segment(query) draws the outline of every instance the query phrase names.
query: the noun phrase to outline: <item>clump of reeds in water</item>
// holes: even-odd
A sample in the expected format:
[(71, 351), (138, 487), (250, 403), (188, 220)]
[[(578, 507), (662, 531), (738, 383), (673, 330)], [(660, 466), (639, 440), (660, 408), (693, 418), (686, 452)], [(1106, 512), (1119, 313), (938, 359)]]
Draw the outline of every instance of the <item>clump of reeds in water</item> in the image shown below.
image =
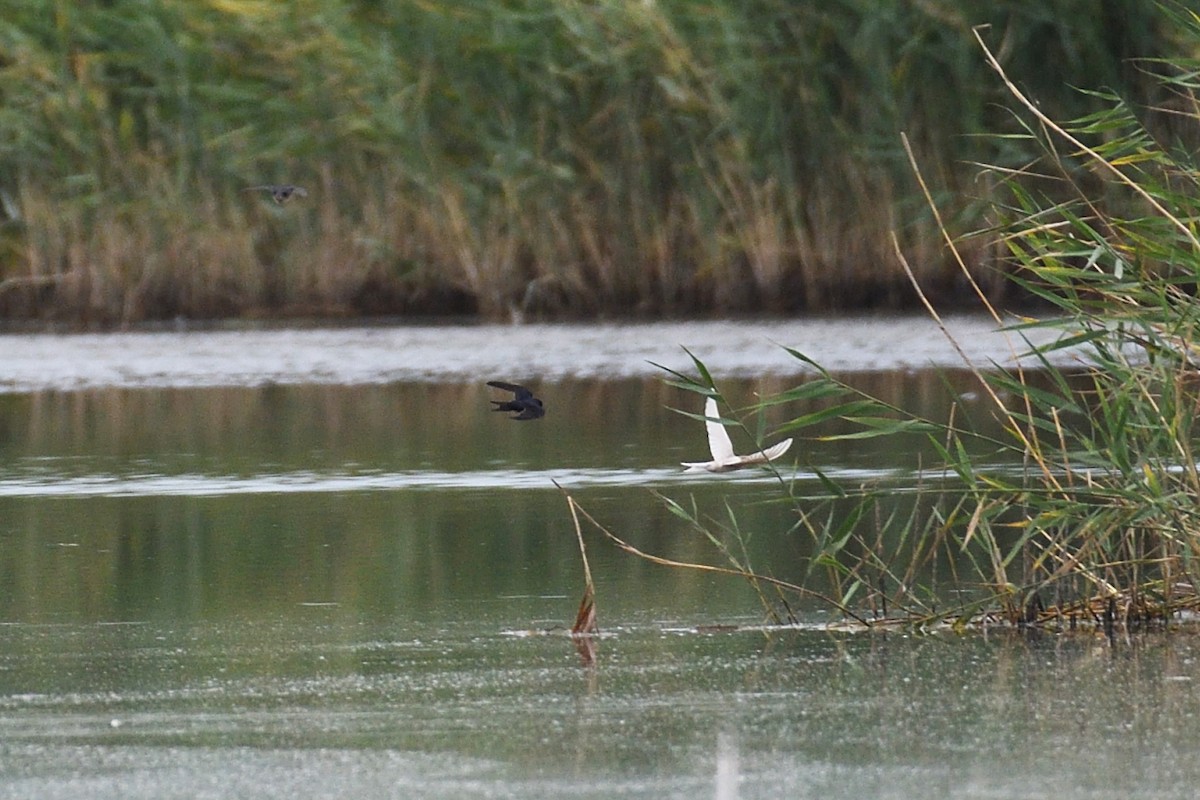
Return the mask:
[[(7, 318), (54, 318), (102, 324), (164, 318), (303, 314), (476, 313), (493, 317), (768, 312), (910, 302), (911, 293), (891, 262), (890, 232), (897, 231), (925, 287), (954, 290), (938, 231), (922, 208), (895, 133), (906, 128), (921, 161), (950, 199), (947, 227), (964, 232), (993, 191), (970, 162), (1025, 163), (1029, 142), (965, 135), (1013, 130), (970, 35), (971, 25), (990, 22), (1004, 35), (1005, 60), (1033, 87), (1045, 107), (1075, 114), (1102, 104), (1068, 87), (1096, 82), (1139, 92), (1149, 85), (1126, 59), (1172, 51), (1178, 33), (1169, 20), (1136, 2), (1123, 14), (1079, 13), (1080, 3), (927, 3), (561, 2), (149, 4), (121, 0), (102, 4), (28, 3), (9, 9), (1, 41), (0, 312)], [(241, 188), (274, 181), (306, 185), (310, 197), (282, 208)], [(986, 279), (995, 249), (969, 243), (970, 272), (999, 292), (1006, 284)]]
[[(1002, 434), (984, 434), (968, 410), (955, 404), (948, 420), (922, 418), (839, 380), (803, 353), (792, 353), (819, 371), (817, 377), (762, 401), (765, 406), (818, 400), (823, 406), (782, 425), (773, 435), (794, 434), (836, 418), (852, 428), (824, 438), (920, 438), (934, 463), (925, 463), (910, 503), (898, 502), (893, 485), (847, 485), (822, 474), (820, 495), (803, 496), (780, 475), (781, 501), (792, 505), (797, 523), (776, 535), (809, 540), (798, 591), (760, 573), (796, 572), (797, 565), (769, 565), (758, 573), (736, 559), (727, 535), (681, 504), (665, 500), (674, 512), (714, 541), (735, 572), (755, 584), (775, 621), (788, 622), (794, 614), (774, 593), (816, 599), (861, 624), (1042, 626), (1065, 630), (1196, 622), (1200, 601), (1200, 470), (1195, 450), (1200, 368), (1200, 237), (1192, 221), (1200, 217), (1200, 172), (1187, 151), (1162, 144), (1148, 133), (1141, 119), (1158, 114), (1200, 125), (1200, 69), (1187, 58), (1144, 65), (1172, 96), (1168, 105), (1142, 109), (1111, 93), (1097, 93), (1105, 109), (1061, 124), (1023, 93), (981, 39), (984, 55), (1012, 96), (1012, 110), (1043, 157), (1018, 174), (997, 168), (996, 225), (973, 235), (998, 241), (1008, 253), (1009, 279), (1054, 308), (1045, 319), (1003, 320), (974, 283), (980, 302), (1012, 336), (1014, 366), (966, 364)], [(718, 389), (702, 363), (696, 360), (696, 376), (674, 374), (675, 385), (707, 394)], [(1054, 345), (1031, 347), (1021, 332), (1044, 325), (1062, 332)], [(1072, 370), (1055, 366), (1049, 355), (1069, 346), (1087, 354)], [(1180, 13), (1175, 22), (1200, 46), (1200, 18)], [(899, 245), (894, 254), (919, 293), (919, 279)], [(1053, 188), (1061, 200), (1029, 187), (1032, 174)], [(922, 295), (930, 314), (940, 321), (936, 306)], [(668, 566), (714, 568), (655, 560)]]

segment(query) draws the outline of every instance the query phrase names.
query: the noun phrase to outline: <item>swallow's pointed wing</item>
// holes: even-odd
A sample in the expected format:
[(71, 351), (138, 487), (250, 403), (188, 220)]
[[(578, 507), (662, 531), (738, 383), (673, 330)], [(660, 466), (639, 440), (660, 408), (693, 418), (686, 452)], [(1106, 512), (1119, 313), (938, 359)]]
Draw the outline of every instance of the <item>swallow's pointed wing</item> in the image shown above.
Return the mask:
[(713, 420), (719, 417), (716, 401), (712, 396), (706, 400), (705, 408), (706, 426), (710, 450), (713, 460), (717, 462), (722, 462), (735, 458), (734, 450), (728, 433), (722, 424)]
[(532, 392), (523, 386), (499, 381), (488, 381), (487, 385), (507, 391), (513, 392), (516, 399), (520, 400), (533, 398)]

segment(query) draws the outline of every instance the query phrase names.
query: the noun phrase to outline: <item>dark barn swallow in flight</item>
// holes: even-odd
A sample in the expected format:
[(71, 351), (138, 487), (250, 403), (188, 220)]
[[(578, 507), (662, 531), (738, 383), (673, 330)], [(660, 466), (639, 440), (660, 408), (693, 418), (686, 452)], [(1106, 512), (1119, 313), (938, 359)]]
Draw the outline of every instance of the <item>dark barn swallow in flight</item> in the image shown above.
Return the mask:
[(513, 411), (518, 413), (509, 419), (522, 420), (529, 420), (541, 418), (546, 414), (542, 400), (535, 397), (530, 390), (518, 385), (497, 381), (488, 381), (487, 385), (514, 393), (514, 399), (510, 401), (490, 401), (495, 406), (492, 411)]
[(303, 187), (287, 184), (281, 185), (264, 185), (248, 187), (241, 191), (251, 191), (264, 190), (270, 193), (275, 202), (281, 205), (296, 197), (307, 197), (308, 193)]

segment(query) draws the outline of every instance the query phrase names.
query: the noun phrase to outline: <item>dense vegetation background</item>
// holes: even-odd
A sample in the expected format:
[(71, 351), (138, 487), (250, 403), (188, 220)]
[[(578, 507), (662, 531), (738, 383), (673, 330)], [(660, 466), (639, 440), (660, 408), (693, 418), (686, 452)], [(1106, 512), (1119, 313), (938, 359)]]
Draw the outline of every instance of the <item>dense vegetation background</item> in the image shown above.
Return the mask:
[[(1113, 90), (1137, 107), (1164, 106), (1140, 59), (1180, 55), (1177, 28), (1147, 0), (604, 0), (424, 2), (420, 0), (0, 0), (0, 316), (104, 324), (184, 317), (445, 313), (532, 317), (721, 314), (905, 305), (910, 299), (889, 238), (893, 230), (929, 290), (953, 297), (957, 279), (900, 144), (905, 131), (952, 233), (988, 228), (992, 187), (979, 162), (1018, 168), (1033, 159), (1029, 139), (1002, 135), (1020, 128), (971, 31), (977, 24), (1008, 73), (1055, 118), (1075, 118), (1104, 105), (1081, 88)], [(989, 292), (1000, 293), (1000, 254), (985, 236), (961, 250)], [(279, 207), (247, 186), (278, 181), (306, 186), (309, 196)], [(1174, 137), (1170, 114), (1146, 121), (1163, 137)]]

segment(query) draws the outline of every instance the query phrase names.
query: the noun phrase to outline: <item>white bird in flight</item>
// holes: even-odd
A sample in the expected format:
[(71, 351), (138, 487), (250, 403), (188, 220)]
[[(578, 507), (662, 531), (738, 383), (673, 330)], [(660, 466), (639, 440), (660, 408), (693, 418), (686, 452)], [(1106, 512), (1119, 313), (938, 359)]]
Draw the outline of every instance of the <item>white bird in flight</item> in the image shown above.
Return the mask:
[(715, 420), (719, 415), (715, 399), (711, 396), (706, 399), (705, 407), (706, 425), (712, 460), (708, 462), (680, 462), (689, 469), (684, 472), (699, 472), (706, 471), (716, 473), (724, 472), (768, 462), (780, 458), (790, 447), (793, 440), (789, 438), (761, 451), (749, 455), (741, 456), (735, 454), (732, 443), (725, 426)]

